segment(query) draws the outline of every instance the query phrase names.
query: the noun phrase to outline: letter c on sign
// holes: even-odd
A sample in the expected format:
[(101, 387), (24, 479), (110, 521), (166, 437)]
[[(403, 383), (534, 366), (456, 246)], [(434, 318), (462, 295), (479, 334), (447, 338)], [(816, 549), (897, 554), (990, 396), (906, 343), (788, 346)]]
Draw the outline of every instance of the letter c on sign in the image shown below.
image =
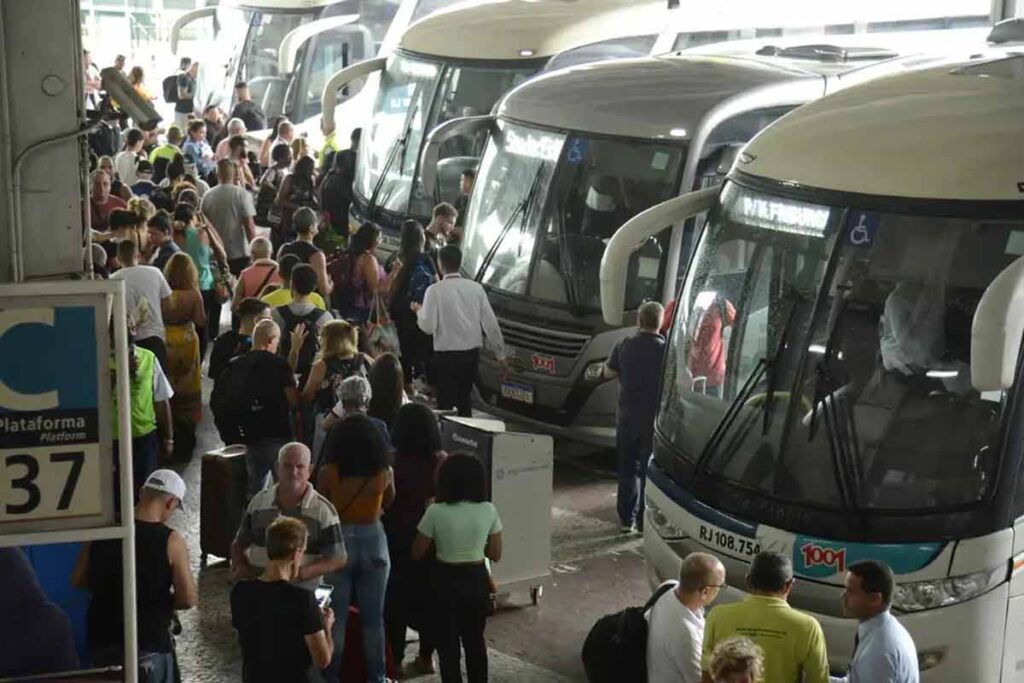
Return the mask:
[[(0, 406), (17, 411), (37, 411), (55, 409), (59, 404), (59, 396), (58, 391), (54, 390), (33, 394), (26, 394), (18, 392), (12, 389), (0, 377)], [(8, 331), (22, 324), (38, 324), (54, 328), (54, 310), (50, 308), (29, 309), (25, 308), (0, 310), (0, 337), (4, 336)]]

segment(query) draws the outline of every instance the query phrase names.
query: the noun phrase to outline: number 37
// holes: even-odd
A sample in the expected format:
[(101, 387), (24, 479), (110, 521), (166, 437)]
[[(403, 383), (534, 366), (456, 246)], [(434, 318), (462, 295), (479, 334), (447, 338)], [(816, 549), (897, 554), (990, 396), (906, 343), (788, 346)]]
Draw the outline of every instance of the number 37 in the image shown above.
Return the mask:
[[(6, 503), (5, 508), (6, 514), (29, 514), (39, 507), (42, 500), (42, 493), (36, 481), (40, 473), (40, 464), (35, 456), (27, 454), (15, 454), (6, 456), (4, 463), (6, 468), (21, 466), (24, 470), (24, 475), (11, 479), (11, 489), (23, 491), (27, 497), (25, 502), (17, 504)], [(74, 452), (50, 453), (49, 462), (53, 464), (70, 463), (70, 468), (58, 501), (57, 510), (62, 511), (70, 507), (84, 463), (85, 453), (81, 451)]]

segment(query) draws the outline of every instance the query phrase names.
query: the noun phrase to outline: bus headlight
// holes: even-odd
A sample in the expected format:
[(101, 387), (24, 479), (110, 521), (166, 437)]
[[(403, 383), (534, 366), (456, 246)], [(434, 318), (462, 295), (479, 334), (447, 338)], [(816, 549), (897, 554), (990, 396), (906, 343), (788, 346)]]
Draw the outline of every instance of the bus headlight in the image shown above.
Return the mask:
[(1000, 584), (1006, 579), (1006, 567), (998, 567), (984, 571), (945, 579), (910, 583), (897, 585), (893, 600), (893, 607), (900, 612), (908, 613), (928, 610), (964, 602), (984, 594)]
[(593, 361), (587, 364), (584, 371), (584, 380), (594, 382), (604, 380), (604, 373), (605, 359), (600, 359), (602, 360)]
[(651, 501), (650, 497), (645, 497), (645, 510), (647, 518), (647, 522), (654, 531), (662, 538), (679, 538), (687, 535), (684, 530), (671, 523), (657, 505)]

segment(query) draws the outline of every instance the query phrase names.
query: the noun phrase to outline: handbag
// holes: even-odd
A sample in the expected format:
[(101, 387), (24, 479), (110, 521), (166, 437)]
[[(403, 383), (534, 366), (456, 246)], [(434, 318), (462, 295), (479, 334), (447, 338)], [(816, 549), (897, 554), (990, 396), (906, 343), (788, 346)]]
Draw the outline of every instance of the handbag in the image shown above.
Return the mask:
[(391, 353), (397, 356), (401, 356), (400, 344), (396, 327), (389, 314), (388, 309), (381, 296), (378, 292), (375, 296), (368, 324), (369, 342), (373, 355), (378, 356), (384, 353)]
[(232, 297), (235, 285), (235, 277), (231, 274), (227, 264), (219, 259), (215, 259), (211, 265), (214, 279), (214, 292), (218, 303), (223, 305), (230, 301)]

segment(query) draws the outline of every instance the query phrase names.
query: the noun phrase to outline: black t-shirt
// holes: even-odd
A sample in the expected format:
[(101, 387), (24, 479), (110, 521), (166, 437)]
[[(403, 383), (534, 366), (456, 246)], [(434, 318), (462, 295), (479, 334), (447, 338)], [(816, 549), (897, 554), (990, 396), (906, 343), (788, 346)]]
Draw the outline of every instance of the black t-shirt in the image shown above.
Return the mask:
[(218, 336), (212, 347), (208, 367), (208, 377), (215, 379), (222, 373), (232, 359), (251, 350), (251, 336), (242, 335), (235, 331), (229, 331)]
[(245, 430), (245, 443), (251, 443), (264, 439), (289, 439), (293, 436), (290, 421), (290, 409), (284, 389), (296, 387), (296, 380), (291, 368), (284, 357), (262, 350), (257, 350), (246, 353), (248, 372), (247, 393), (251, 406)]
[[(173, 610), (172, 577), (167, 547), (171, 529), (163, 524), (135, 520), (135, 541), (138, 627), (138, 647), (141, 652), (170, 652), (172, 648), (169, 629)], [(88, 584), (91, 597), (87, 615), (89, 643), (95, 648), (123, 643), (122, 556), (120, 541), (101, 541), (92, 543), (89, 550)]]
[(237, 583), (231, 591), (230, 601), (233, 626), (237, 631), (243, 657), (243, 683), (287, 683), (314, 681), (310, 674), (312, 658), (304, 638), (324, 629), (321, 614), (312, 591), (281, 581), (248, 580)]
[(266, 124), (264, 114), (255, 102), (251, 100), (246, 100), (236, 104), (229, 118), (238, 118), (244, 121), (247, 131), (257, 131), (266, 128)]
[(175, 112), (182, 113), (190, 113), (194, 112), (194, 96), (196, 84), (196, 80), (186, 72), (178, 75), (177, 82), (177, 88), (186, 90), (193, 95), (187, 99), (183, 99), (179, 98), (175, 105)]
[(284, 255), (293, 254), (299, 258), (304, 264), (309, 264), (312, 256), (322, 250), (310, 243), (296, 240), (285, 244), (280, 248), (278, 255), (279, 261)]

